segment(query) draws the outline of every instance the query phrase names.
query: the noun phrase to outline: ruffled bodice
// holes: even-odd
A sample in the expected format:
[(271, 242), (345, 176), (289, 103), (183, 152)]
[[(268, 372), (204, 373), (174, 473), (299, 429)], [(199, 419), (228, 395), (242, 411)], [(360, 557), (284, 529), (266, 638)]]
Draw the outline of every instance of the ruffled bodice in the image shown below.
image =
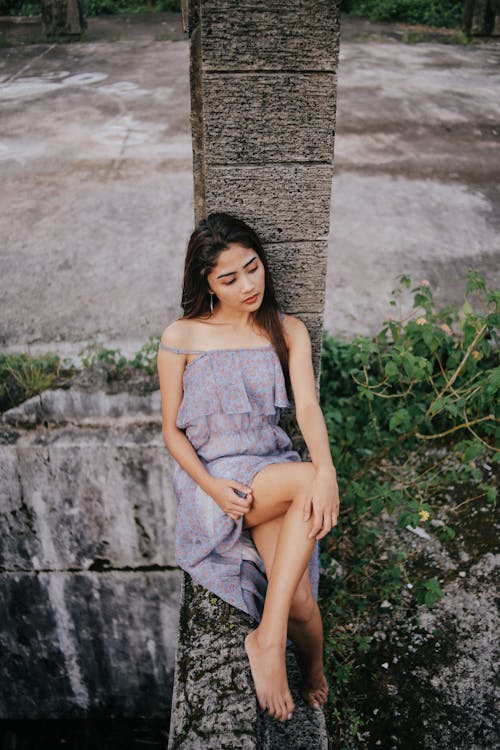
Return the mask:
[(176, 426), (186, 431), (186, 435), (200, 457), (207, 461), (211, 461), (222, 456), (239, 455), (261, 455), (290, 449), (291, 442), (288, 436), (278, 425), (281, 409), (290, 406), (280, 361), (273, 346), (233, 349), (218, 349), (203, 351), (177, 349), (160, 343), (161, 349), (182, 353), (198, 353), (198, 357), (186, 366), (183, 376), (183, 396), (177, 415)]

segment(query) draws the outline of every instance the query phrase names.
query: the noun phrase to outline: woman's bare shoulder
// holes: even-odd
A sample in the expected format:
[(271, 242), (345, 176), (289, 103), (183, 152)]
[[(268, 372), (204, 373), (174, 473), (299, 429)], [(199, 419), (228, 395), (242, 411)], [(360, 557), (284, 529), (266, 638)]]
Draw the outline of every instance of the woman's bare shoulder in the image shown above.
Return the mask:
[(302, 341), (309, 340), (309, 335), (307, 327), (301, 319), (291, 314), (285, 314), (282, 319), (282, 324), (288, 348), (294, 344)]
[(183, 318), (174, 321), (165, 327), (161, 336), (161, 342), (167, 346), (182, 349), (186, 349), (190, 347), (190, 340), (192, 336), (193, 321)]

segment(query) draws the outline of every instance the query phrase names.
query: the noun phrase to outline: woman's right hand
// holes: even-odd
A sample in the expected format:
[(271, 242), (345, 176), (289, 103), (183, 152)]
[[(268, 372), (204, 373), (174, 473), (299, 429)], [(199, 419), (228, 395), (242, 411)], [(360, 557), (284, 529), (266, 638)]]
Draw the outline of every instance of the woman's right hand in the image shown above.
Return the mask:
[[(211, 488), (209, 494), (224, 512), (236, 521), (248, 512), (253, 501), (252, 489), (235, 480), (224, 478), (212, 478)], [(239, 497), (234, 491), (234, 489), (246, 494), (246, 497)]]

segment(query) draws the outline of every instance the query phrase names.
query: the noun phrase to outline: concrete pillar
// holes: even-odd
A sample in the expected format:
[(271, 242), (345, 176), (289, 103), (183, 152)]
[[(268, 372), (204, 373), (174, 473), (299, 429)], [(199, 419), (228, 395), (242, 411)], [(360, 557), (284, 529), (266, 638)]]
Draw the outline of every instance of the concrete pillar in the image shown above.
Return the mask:
[(255, 227), (264, 241), (276, 282), (278, 296), (287, 312), (299, 315), (309, 327), (313, 341), (316, 373), (319, 368), (324, 303), (336, 105), (336, 76), (339, 42), (339, 3), (331, 0), (211, 0), (201, 2), (189, 2), (189, 27), (191, 38), (191, 79), (194, 186), (196, 222), (211, 211), (222, 210), (236, 214)]
[[(273, 273), (279, 300), (285, 311), (300, 317), (308, 327), (313, 343), (315, 373), (319, 376), (329, 226), (336, 101), (336, 74), (339, 44), (339, 1), (327, 0), (192, 0), (184, 2), (185, 24), (189, 28), (191, 43), (191, 105), (195, 207), (195, 221), (216, 210), (237, 214), (255, 228), (263, 239)], [(176, 748), (317, 748), (327, 747), (323, 715), (301, 706), (285, 731), (257, 710), (250, 671), (243, 647), (244, 636), (252, 626), (250, 619), (185, 578), (181, 615), (169, 748)], [(291, 687), (296, 693), (299, 677), (290, 654)]]

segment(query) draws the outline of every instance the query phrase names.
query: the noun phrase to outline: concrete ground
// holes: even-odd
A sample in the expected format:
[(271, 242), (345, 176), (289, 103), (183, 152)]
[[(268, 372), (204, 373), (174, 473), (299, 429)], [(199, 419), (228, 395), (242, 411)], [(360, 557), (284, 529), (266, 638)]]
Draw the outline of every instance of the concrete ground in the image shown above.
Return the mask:
[[(2, 196), (0, 218), (0, 341), (3, 351), (55, 351), (74, 358), (89, 342), (99, 342), (131, 354), (178, 316), (183, 257), (193, 221), (188, 65), (189, 47), (176, 14), (155, 14), (141, 17), (91, 19), (85, 43), (4, 46), (0, 58)], [(401, 273), (430, 280), (439, 302), (462, 301), (464, 276), (469, 265), (484, 272), (491, 286), (499, 283), (500, 173), (500, 42), (478, 41), (472, 44), (404, 43), (402, 29), (343, 17), (338, 83), (337, 124), (325, 328), (339, 337), (374, 332), (390, 312), (389, 295)]]

